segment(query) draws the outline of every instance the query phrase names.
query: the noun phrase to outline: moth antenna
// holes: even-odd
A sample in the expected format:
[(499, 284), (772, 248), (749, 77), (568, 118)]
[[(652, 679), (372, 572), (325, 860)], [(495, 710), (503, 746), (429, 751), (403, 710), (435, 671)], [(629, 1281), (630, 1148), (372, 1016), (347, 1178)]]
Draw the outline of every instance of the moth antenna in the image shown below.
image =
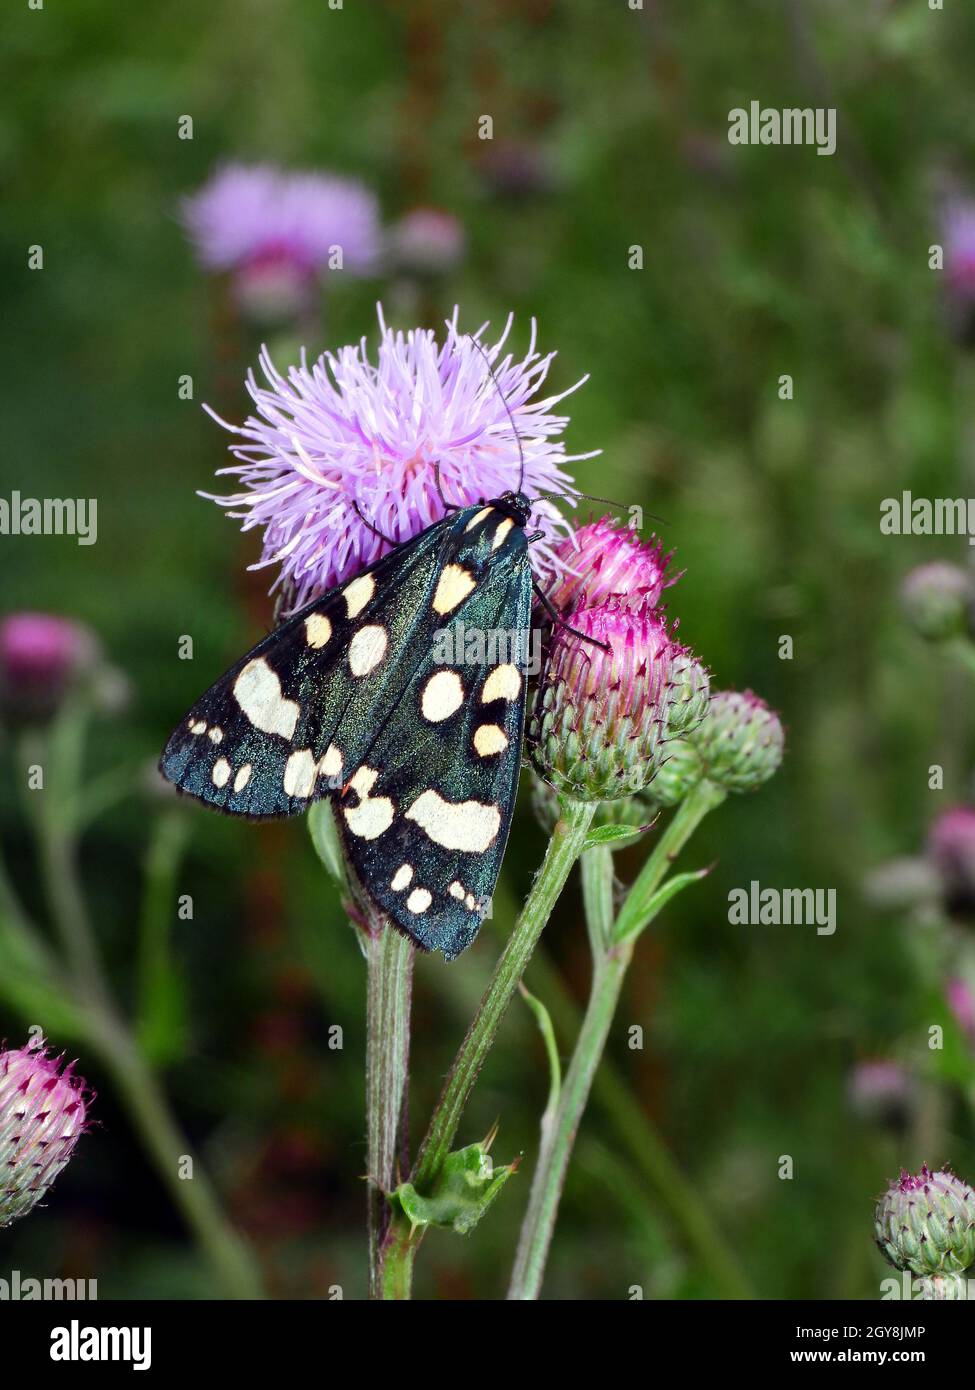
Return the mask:
[(360, 508), (357, 500), (353, 499), (353, 507), (359, 518), (368, 529), (392, 548), (396, 548), (399, 542), (393, 540), (388, 537), (371, 522), (368, 520)]
[(521, 492), (524, 484), (525, 470), (525, 460), (522, 444), (513, 415), (508, 402), (501, 388), (488, 357), (482, 345), (471, 335), (466, 335), (483, 358), (489, 375), (497, 390), (511, 425), (517, 444), (519, 454), (520, 466), (518, 486), (517, 491)]
[[(630, 510), (628, 505), (615, 500), (584, 493), (572, 494), (586, 500), (610, 506), (620, 511)], [(565, 494), (541, 494), (534, 500), (564, 500)], [(667, 525), (666, 518), (652, 513), (646, 513), (645, 516), (649, 519), (657, 522), (662, 525)]]

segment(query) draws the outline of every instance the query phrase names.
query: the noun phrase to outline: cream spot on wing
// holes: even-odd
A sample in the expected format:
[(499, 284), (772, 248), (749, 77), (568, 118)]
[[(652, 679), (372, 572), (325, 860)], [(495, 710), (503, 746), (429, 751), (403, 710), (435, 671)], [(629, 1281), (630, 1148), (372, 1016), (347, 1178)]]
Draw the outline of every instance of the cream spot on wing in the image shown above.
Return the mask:
[(496, 529), (492, 542), (492, 551), (496, 551), (503, 543), (514, 524), (511, 518), (506, 517), (501, 521)]
[(403, 863), (397, 870), (392, 879), (390, 885), (391, 890), (395, 892), (399, 892), (405, 889), (412, 880), (414, 873), (413, 867), (408, 863)]
[(483, 508), (472, 517), (465, 528), (465, 533), (470, 531), (480, 524), (484, 519), (490, 515), (493, 510), (490, 506)]
[(476, 898), (471, 894), (467, 894), (465, 900), (465, 906), (470, 910), (474, 910), (476, 906)]
[(342, 753), (331, 743), (319, 763), (319, 774), (328, 778), (338, 778), (342, 772), (343, 762)]
[(322, 614), (315, 613), (310, 615), (305, 619), (306, 639), (309, 646), (315, 648), (321, 648), (325, 646), (332, 636), (332, 625), (328, 617)]
[(440, 722), (451, 716), (463, 703), (463, 687), (459, 674), (453, 670), (440, 670), (430, 677), (423, 689), (421, 699), (421, 709), (424, 717), (431, 722)]
[(362, 765), (356, 772), (348, 785), (360, 796), (359, 806), (342, 808), (350, 833), (367, 840), (375, 839), (386, 831), (392, 823), (394, 816), (394, 803), (389, 797), (371, 797), (370, 792), (378, 776), (378, 770)]
[(496, 724), (481, 724), (475, 731), (473, 741), (475, 749), (479, 756), (483, 758), (499, 754), (508, 746), (508, 738), (502, 728)]
[(510, 663), (505, 663), (494, 668), (485, 682), (481, 696), (482, 703), (489, 703), (494, 700), (501, 699), (508, 701), (516, 699), (520, 693), (522, 682), (518, 669)]
[(369, 602), (375, 593), (375, 583), (371, 574), (364, 574), (350, 583), (343, 592), (346, 603), (348, 618), (355, 618)]
[(288, 797), (306, 798), (311, 795), (314, 786), (317, 770), (315, 760), (310, 749), (302, 749), (291, 754), (286, 762), (283, 777), (283, 790)]
[(214, 726), (208, 731), (208, 736), (214, 744), (219, 744), (223, 738), (223, 730), (218, 726)]
[(264, 658), (257, 658), (248, 662), (238, 675), (233, 686), (234, 697), (253, 726), (263, 732), (278, 734), (287, 739), (293, 737), (300, 711), (298, 703), (283, 697), (280, 679)]
[(348, 658), (350, 671), (357, 678), (369, 673), (382, 661), (386, 653), (388, 640), (385, 628), (380, 625), (367, 625), (355, 633), (349, 645)]
[(433, 609), (439, 614), (443, 615), (452, 611), (473, 591), (477, 582), (472, 574), (462, 566), (455, 564), (448, 564), (441, 573), (432, 603)]
[(231, 772), (231, 765), (225, 758), (221, 758), (216, 761), (212, 770), (212, 780), (215, 786), (219, 788), (223, 788), (229, 780)]
[(496, 805), (480, 803), (472, 800), (459, 803), (448, 802), (433, 788), (423, 792), (405, 813), (405, 818), (418, 823), (432, 841), (448, 849), (476, 853), (484, 852), (496, 838), (501, 824), (501, 815)]
[(205, 733), (207, 729), (207, 723), (201, 720), (196, 722), (190, 721), (190, 732), (195, 735), (200, 735)]
[(408, 910), (416, 914), (421, 914), (428, 909), (432, 901), (432, 895), (427, 889), (419, 887), (412, 891), (406, 901), (406, 905)]
[(460, 901), (464, 901), (465, 893), (464, 887), (459, 881), (455, 880), (449, 885), (448, 891), (451, 896)]
[(252, 764), (248, 762), (242, 765), (235, 776), (233, 787), (234, 792), (239, 794), (246, 786), (250, 779), (252, 771)]

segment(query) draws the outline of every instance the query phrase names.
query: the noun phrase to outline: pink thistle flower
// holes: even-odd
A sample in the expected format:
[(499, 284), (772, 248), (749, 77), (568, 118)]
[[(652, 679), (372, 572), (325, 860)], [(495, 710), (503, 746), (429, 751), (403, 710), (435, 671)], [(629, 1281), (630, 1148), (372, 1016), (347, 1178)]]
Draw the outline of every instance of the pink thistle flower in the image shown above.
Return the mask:
[(339, 254), (341, 269), (356, 276), (368, 273), (376, 265), (381, 241), (377, 199), (360, 182), (318, 172), (289, 172), (267, 165), (230, 164), (220, 168), (198, 192), (182, 201), (182, 220), (193, 242), (201, 265), (208, 270), (234, 272), (236, 293), (243, 306), (264, 314), (299, 309), (309, 296), (319, 274), (336, 265)]
[(93, 665), (98, 655), (97, 642), (88, 629), (68, 619), (45, 613), (22, 612), (9, 615), (0, 622), (0, 709), (7, 718), (15, 720), (45, 720), (53, 714), (76, 677)]
[(92, 1098), (83, 1080), (74, 1074), (74, 1063), (63, 1066), (63, 1058), (49, 1056), (42, 1041), (13, 1051), (0, 1051), (0, 1229), (27, 1214), (39, 1203), (70, 1158), (86, 1123), (87, 1110)]
[(950, 293), (969, 301), (975, 301), (975, 200), (955, 196), (948, 202), (944, 211), (942, 233), (945, 256), (945, 271), (946, 283)]
[(463, 225), (455, 216), (439, 208), (417, 207), (406, 213), (390, 230), (388, 241), (390, 257), (396, 269), (417, 276), (435, 276), (445, 274), (456, 268), (463, 258), (466, 247), (466, 237)]
[(666, 576), (672, 553), (664, 554), (663, 545), (655, 536), (645, 543), (631, 528), (621, 526), (608, 516), (575, 529), (557, 547), (556, 556), (564, 570), (556, 589), (548, 596), (552, 605), (563, 614), (569, 610), (598, 607), (613, 597), (637, 596), (650, 607), (659, 603), (664, 589), (674, 584), (680, 576)]
[[(538, 354), (534, 321), (527, 355), (501, 354), (513, 321), (510, 317), (498, 342), (478, 348), (459, 327), (456, 309), (440, 344), (431, 330), (392, 331), (386, 324), (379, 306), (380, 343), (376, 363), (370, 360), (365, 340), (293, 367), (282, 377), (264, 349), (259, 360), (267, 385), (260, 385), (250, 372), (247, 385), (257, 411), (240, 428), (213, 417), (239, 438), (230, 450), (240, 462), (219, 472), (239, 476), (243, 489), (225, 497), (205, 494), (243, 522), (242, 530), (263, 529), (263, 557), (252, 567), (281, 566), (273, 588), (283, 586), (290, 612), (377, 560), (388, 548), (383, 536), (396, 543), (407, 541), (445, 515), (445, 503), (464, 507), (518, 486), (521, 470), (519, 440), (524, 459), (522, 490), (532, 498), (545, 491), (570, 496), (575, 491), (563, 465), (598, 453), (567, 455), (561, 437), (569, 418), (552, 409), (587, 379), (560, 393), (536, 399), (556, 354)], [(570, 527), (551, 502), (542, 500), (534, 508), (532, 522), (544, 535), (530, 550), (540, 575), (559, 570), (554, 544)], [(486, 324), (472, 336), (479, 341)]]
[(876, 1058), (860, 1062), (851, 1071), (848, 1081), (848, 1096), (852, 1111), (862, 1119), (883, 1124), (895, 1130), (905, 1129), (909, 1122), (916, 1097), (913, 1080), (905, 1068), (892, 1059)]
[(945, 810), (931, 826), (928, 834), (927, 853), (939, 876), (942, 894), (947, 911), (957, 917), (968, 919), (975, 915), (975, 809), (962, 805)]
[(975, 995), (966, 981), (958, 977), (950, 978), (945, 987), (945, 995), (950, 1011), (961, 1029), (971, 1041), (975, 1041)]

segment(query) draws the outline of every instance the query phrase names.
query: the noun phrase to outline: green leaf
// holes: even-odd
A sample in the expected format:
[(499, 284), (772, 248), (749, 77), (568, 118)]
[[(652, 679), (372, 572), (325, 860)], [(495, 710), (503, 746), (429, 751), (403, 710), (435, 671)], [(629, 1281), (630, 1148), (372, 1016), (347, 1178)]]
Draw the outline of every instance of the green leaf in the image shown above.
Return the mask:
[(545, 1115), (554, 1114), (559, 1102), (561, 1090), (561, 1066), (557, 1042), (551, 1017), (546, 1006), (521, 983), (519, 989), (522, 996), (534, 1014), (545, 1044), (550, 1074), (550, 1088)]
[(645, 831), (646, 827), (638, 827), (619, 825), (603, 825), (592, 828), (587, 834), (583, 846), (584, 850), (594, 848), (601, 845), (618, 844), (622, 842), (631, 842), (639, 838)]
[(315, 850), (327, 871), (337, 882), (345, 893), (349, 890), (346, 867), (329, 800), (324, 798), (312, 804), (307, 814), (308, 827)]
[(414, 1228), (432, 1226), (451, 1229), (460, 1234), (466, 1234), (478, 1223), (505, 1183), (518, 1166), (519, 1159), (501, 1168), (495, 1168), (488, 1151), (493, 1134), (485, 1140), (449, 1154), (430, 1194), (419, 1194), (410, 1182), (402, 1183), (390, 1196), (390, 1201), (401, 1209)]
[(635, 900), (632, 892), (625, 902), (619, 914), (613, 936), (614, 944), (619, 945), (634, 941), (665, 905), (685, 888), (707, 876), (711, 871), (709, 867), (676, 875), (666, 881), (644, 901)]

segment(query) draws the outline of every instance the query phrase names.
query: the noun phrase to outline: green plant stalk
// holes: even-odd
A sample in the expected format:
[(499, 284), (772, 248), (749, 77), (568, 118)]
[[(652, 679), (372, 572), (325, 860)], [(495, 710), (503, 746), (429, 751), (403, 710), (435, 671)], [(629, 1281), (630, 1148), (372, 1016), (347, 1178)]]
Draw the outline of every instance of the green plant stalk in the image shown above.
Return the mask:
[(369, 1297), (376, 1300), (395, 1295), (386, 1294), (384, 1276), (385, 1244), (391, 1210), (386, 1196), (398, 1185), (399, 1170), (407, 1165), (407, 1116), (412, 982), (415, 946), (383, 916), (371, 924), (365, 946), (367, 959), (367, 1033), (366, 1078), (369, 1258)]
[[(554, 830), (542, 864), (465, 1037), (455, 1057), (422, 1144), (411, 1180), (418, 1192), (428, 1193), (449, 1153), (474, 1084), (495, 1039), (499, 1027), (549, 917), (582, 848), (596, 808), (595, 804), (566, 801)], [(408, 1297), (413, 1256), (423, 1230), (412, 1231), (403, 1216), (394, 1216), (388, 1234), (385, 1275), (386, 1287), (397, 1292), (386, 1296)]]
[(589, 1001), (564, 1084), (554, 1122), (543, 1134), (527, 1211), (522, 1226), (508, 1293), (509, 1300), (534, 1300), (539, 1294), (574, 1142), (603, 1053), (632, 954), (634, 917), (660, 887), (674, 861), (705, 815), (725, 798), (725, 792), (703, 781), (681, 803), (630, 891), (614, 927), (611, 923), (611, 904), (607, 901), (605, 865), (584, 871), (594, 880), (584, 898), (587, 914), (594, 913), (597, 919), (588, 923), (594, 948), (593, 978)]
[[(117, 1088), (145, 1148), (199, 1246), (227, 1294), (236, 1298), (262, 1298), (260, 1279), (250, 1251), (228, 1221), (207, 1178), (201, 1172), (155, 1078), (116, 1007), (106, 983), (78, 871), (78, 848), (72, 811), (81, 777), (86, 711), (81, 705), (64, 709), (52, 729), (46, 757), (40, 760), (45, 772), (45, 789), (27, 793), (42, 875), (54, 926), (61, 944), (72, 994), (84, 1019), (85, 1034), (98, 1051)], [(180, 1178), (188, 1159), (192, 1159), (192, 1178)]]

